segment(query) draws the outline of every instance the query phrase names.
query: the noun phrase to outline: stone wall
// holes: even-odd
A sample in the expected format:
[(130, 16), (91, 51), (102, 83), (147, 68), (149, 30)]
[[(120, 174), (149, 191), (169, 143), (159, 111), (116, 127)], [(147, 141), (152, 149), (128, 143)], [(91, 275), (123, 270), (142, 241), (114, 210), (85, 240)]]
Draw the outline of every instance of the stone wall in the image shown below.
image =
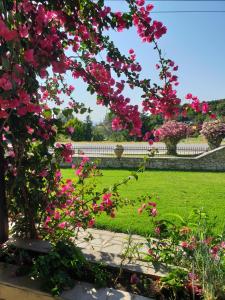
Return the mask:
[[(218, 148), (207, 152), (196, 157), (153, 157), (148, 159), (146, 163), (146, 169), (171, 170), (194, 170), (217, 171), (225, 171), (225, 145)], [(143, 159), (135, 157), (123, 157), (119, 159), (115, 157), (89, 157), (93, 161), (98, 161), (98, 167), (103, 168), (122, 169), (120, 168), (129, 169), (136, 169), (143, 164)], [(75, 165), (82, 159), (78, 157), (74, 157), (73, 162)], [(63, 167), (68, 167), (68, 163), (67, 165), (63, 165)]]

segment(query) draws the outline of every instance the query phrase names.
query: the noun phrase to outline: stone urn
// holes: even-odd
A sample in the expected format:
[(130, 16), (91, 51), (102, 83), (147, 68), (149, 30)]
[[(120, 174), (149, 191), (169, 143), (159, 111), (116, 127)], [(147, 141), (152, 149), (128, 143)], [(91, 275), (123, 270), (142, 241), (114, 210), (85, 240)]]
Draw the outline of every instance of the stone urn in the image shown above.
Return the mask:
[(177, 144), (175, 143), (170, 142), (172, 141), (165, 141), (166, 146), (167, 150), (167, 155), (169, 155), (176, 156), (177, 154)]
[(124, 147), (121, 145), (116, 145), (114, 149), (114, 152), (117, 158), (120, 159), (124, 151)]

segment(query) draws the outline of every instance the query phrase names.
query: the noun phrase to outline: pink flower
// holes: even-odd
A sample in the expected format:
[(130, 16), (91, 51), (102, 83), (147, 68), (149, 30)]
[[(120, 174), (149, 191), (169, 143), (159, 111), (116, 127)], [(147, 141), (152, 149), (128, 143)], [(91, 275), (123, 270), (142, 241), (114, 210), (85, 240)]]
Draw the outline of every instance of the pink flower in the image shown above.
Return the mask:
[(145, 4), (145, 0), (136, 0), (136, 4), (139, 6), (143, 6)]
[(53, 70), (54, 73), (58, 73), (62, 74), (65, 73), (68, 68), (64, 62), (52, 62)]
[(221, 244), (221, 246), (224, 250), (225, 248), (225, 241), (222, 241)]
[(34, 63), (34, 49), (29, 49), (25, 51), (24, 54), (24, 60), (29, 63)]
[(17, 36), (17, 31), (15, 30), (9, 30), (9, 29), (6, 25), (1, 19), (0, 22), (0, 36), (2, 36), (6, 41), (10, 41), (16, 38)]
[(41, 78), (45, 78), (48, 74), (48, 73), (45, 68), (42, 68), (39, 73)]
[(27, 125), (26, 127), (27, 129), (28, 134), (33, 134), (34, 130), (34, 129)]
[(204, 102), (202, 104), (202, 113), (204, 114), (208, 113), (209, 109), (209, 107), (208, 103)]
[(73, 134), (75, 130), (74, 127), (70, 127), (72, 126), (68, 127), (67, 128), (68, 133)]
[(122, 125), (121, 120), (117, 117), (118, 118), (114, 118), (112, 122), (112, 129), (113, 131), (117, 131), (122, 129)]
[(61, 216), (59, 212), (60, 211), (55, 211), (54, 215), (54, 219), (57, 220), (59, 220)]
[(210, 118), (212, 119), (216, 119), (216, 114), (210, 114)]
[(48, 174), (48, 170), (44, 169), (45, 170), (42, 170), (39, 174), (40, 177), (46, 177)]
[(8, 91), (12, 89), (12, 85), (11, 81), (6, 78), (6, 76), (1, 78), (0, 79), (0, 86), (3, 90)]
[(152, 208), (151, 211), (152, 218), (153, 216), (154, 218), (157, 214), (157, 209), (156, 208)]
[(25, 38), (27, 38), (29, 34), (28, 29), (26, 25), (20, 25), (19, 28), (19, 33), (20, 37)]
[(185, 98), (188, 100), (192, 99), (192, 97), (193, 97), (191, 93), (187, 94)]
[(15, 156), (15, 152), (11, 150), (12, 151), (8, 151), (8, 156), (14, 158)]
[(153, 11), (154, 5), (153, 4), (149, 4), (146, 6), (146, 9), (149, 13), (152, 9)]
[(154, 230), (157, 235), (160, 235), (161, 231), (160, 227), (155, 227), (155, 229)]
[(95, 223), (95, 219), (91, 219), (90, 221), (89, 219), (88, 226), (89, 227), (93, 227)]
[(131, 48), (129, 51), (129, 54), (133, 54), (134, 52), (133, 48), (132, 50)]
[(65, 221), (59, 224), (58, 223), (58, 227), (61, 229), (63, 229), (69, 224)]

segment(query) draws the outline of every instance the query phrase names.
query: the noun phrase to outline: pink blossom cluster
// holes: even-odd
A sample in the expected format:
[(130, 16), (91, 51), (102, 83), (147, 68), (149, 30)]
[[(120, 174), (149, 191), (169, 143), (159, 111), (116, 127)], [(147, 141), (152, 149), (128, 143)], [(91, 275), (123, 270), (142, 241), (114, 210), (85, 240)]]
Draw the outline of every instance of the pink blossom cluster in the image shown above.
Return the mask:
[(71, 143), (63, 144), (58, 143), (54, 146), (60, 151), (60, 153), (64, 161), (70, 163), (72, 162), (72, 160), (74, 152), (73, 147)]
[(219, 120), (213, 120), (215, 121), (204, 122), (202, 127), (201, 134), (203, 134), (207, 140), (210, 144), (215, 145), (215, 147), (218, 147), (220, 144), (223, 138), (225, 138), (225, 124), (223, 121)]
[(138, 11), (133, 15), (133, 23), (134, 25), (137, 29), (138, 34), (141, 38), (143, 42), (151, 42), (155, 39), (158, 39), (167, 32), (166, 28), (161, 22), (157, 21), (152, 21), (150, 14), (154, 6), (151, 4), (146, 5), (146, 7), (143, 5), (145, 5), (145, 1), (140, 0), (136, 1), (136, 2), (139, 7)]
[[(61, 89), (57, 82), (49, 84), (47, 67), (52, 67), (53, 73), (58, 74), (61, 79), (69, 69), (75, 78), (81, 77), (97, 94), (97, 103), (108, 106), (118, 116), (113, 123), (114, 130), (128, 129), (131, 135), (141, 135), (141, 121), (138, 107), (130, 104), (130, 99), (121, 94), (126, 83), (132, 88), (136, 85), (144, 88), (145, 82), (138, 79), (138, 74), (141, 70), (140, 64), (135, 61), (136, 57), (132, 48), (128, 59), (121, 55), (116, 57), (108, 49), (107, 62), (97, 62), (95, 56), (103, 50), (106, 45), (100, 37), (102, 28), (109, 30), (111, 19), (116, 18), (116, 27), (119, 32), (132, 25), (122, 12), (113, 13), (110, 8), (92, 3), (98, 13), (99, 17), (95, 15), (90, 15), (88, 20), (80, 22), (77, 18), (83, 19), (81, 13), (75, 8), (73, 14), (69, 15), (61, 8), (57, 10), (50, 10), (46, 5), (33, 1), (23, 0), (11, 10), (12, 15), (21, 14), (26, 21), (22, 23), (11, 21), (13, 30), (9, 29), (2, 16), (0, 20), (1, 24), (0, 35), (6, 43), (13, 41), (24, 45), (23, 51), (17, 52), (15, 58), (11, 52), (3, 53), (1, 60), (7, 61), (8, 68), (0, 76), (0, 87), (4, 92), (4, 98), (0, 97), (0, 118), (8, 118), (10, 110), (14, 110), (19, 116), (23, 117), (30, 113), (39, 114), (44, 110), (41, 103), (52, 98), (59, 106), (62, 102), (60, 95), (62, 91), (70, 96), (74, 88), (72, 87)], [(149, 111), (154, 114), (162, 114), (166, 118), (170, 118), (178, 113), (178, 107), (181, 100), (177, 98), (174, 86), (178, 85), (177, 76), (172, 73), (178, 69), (171, 60), (165, 60), (160, 55), (160, 64), (156, 66), (160, 71), (160, 78), (163, 83), (163, 87), (149, 87), (148, 91), (144, 96), (143, 106), (145, 111)], [(153, 7), (152, 3), (145, 6), (145, 1), (136, 1), (132, 21), (142, 41), (156, 43), (156, 40), (166, 33), (166, 27), (160, 22), (153, 20), (150, 16)], [(41, 96), (38, 90), (27, 90), (26, 85), (30, 78), (29, 73), (32, 69), (37, 77), (38, 76), (48, 81), (47, 85), (42, 87)], [(83, 54), (78, 54), (83, 63), (76, 59), (67, 56), (65, 51), (70, 46), (75, 56), (79, 53), (82, 43), (88, 43), (89, 39), (93, 45)], [(124, 74), (129, 78), (118, 82), (112, 77), (111, 69), (120, 74)], [(203, 113), (207, 110), (206, 103), (202, 108)], [(30, 86), (37, 84), (36, 77)], [(88, 24), (92, 25), (91, 31)], [(20, 96), (21, 92), (24, 96)]]
[(172, 121), (168, 121), (162, 125), (159, 129), (155, 130), (155, 136), (157, 136), (158, 137), (160, 141), (164, 141), (165, 142), (170, 141), (176, 143), (177, 143), (182, 139), (186, 137), (191, 133), (191, 129), (190, 128), (187, 124), (173, 120)]
[[(112, 193), (103, 192), (100, 201), (99, 197), (95, 199), (94, 194), (96, 193), (91, 194), (89, 188), (84, 186), (85, 182), (84, 179), (89, 178), (92, 176), (96, 176), (98, 172), (95, 165), (88, 160), (90, 158), (84, 157), (75, 173), (75, 175), (82, 179), (82, 181), (75, 181), (68, 179), (66, 181), (62, 181), (61, 171), (56, 171), (55, 175), (54, 196), (52, 200), (48, 205), (46, 209), (46, 216), (44, 224), (44, 229), (51, 235), (53, 239), (59, 236), (64, 236), (68, 234), (72, 238), (75, 234), (75, 230), (81, 228), (93, 227), (95, 223), (95, 217), (96, 215), (104, 212), (113, 217), (115, 216), (115, 209), (116, 205), (114, 202)], [(87, 188), (87, 194), (85, 191)]]
[(156, 217), (158, 213), (157, 210), (156, 206), (157, 206), (155, 202), (149, 202), (146, 204), (147, 203), (142, 204), (142, 206), (138, 209), (138, 213), (140, 214), (144, 211), (142, 210), (146, 210), (149, 214), (149, 216)]

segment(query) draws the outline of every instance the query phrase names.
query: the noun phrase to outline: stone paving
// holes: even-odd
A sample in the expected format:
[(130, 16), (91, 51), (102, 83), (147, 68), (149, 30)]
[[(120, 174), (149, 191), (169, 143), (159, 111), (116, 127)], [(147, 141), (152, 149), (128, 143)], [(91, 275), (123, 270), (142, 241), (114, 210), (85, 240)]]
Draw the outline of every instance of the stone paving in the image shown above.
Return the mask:
[[(105, 252), (113, 254), (120, 255), (121, 256), (128, 247), (129, 241), (130, 238), (131, 242), (130, 247), (135, 246), (139, 248), (139, 252), (147, 253), (148, 248), (146, 239), (140, 236), (136, 235), (130, 235), (122, 233), (110, 232), (111, 231), (92, 229), (88, 229), (88, 230), (80, 232), (78, 241), (76, 243), (78, 247), (83, 248), (87, 250), (91, 250)], [(88, 241), (87, 240), (90, 235), (93, 238)]]
[[(80, 230), (78, 237), (74, 242), (82, 251), (86, 259), (94, 263), (97, 262), (101, 262), (111, 267), (115, 267), (119, 268), (122, 264), (123, 269), (129, 271), (141, 273), (155, 277), (162, 277), (167, 275), (168, 269), (162, 265), (154, 265), (149, 262), (143, 261), (148, 249), (146, 238), (136, 235), (130, 235), (122, 233), (111, 232), (105, 230), (89, 229), (85, 231)], [(15, 239), (11, 238), (8, 242), (9, 244), (13, 244), (18, 247), (44, 253), (48, 253), (51, 248), (50, 244), (46, 241), (28, 240)], [(126, 258), (124, 258), (124, 254), (126, 251)], [(133, 249), (139, 250), (134, 252)], [(129, 252), (127, 250), (129, 245)]]
[[(122, 233), (110, 232), (111, 231), (92, 229), (87, 229), (89, 230), (79, 232), (78, 240), (76, 240), (76, 245), (81, 248), (83, 253), (88, 260), (94, 262), (102, 262), (107, 265), (113, 267), (119, 267), (122, 265), (123, 269), (129, 271), (145, 274), (156, 278), (161, 277), (167, 275), (168, 270), (165, 266), (161, 265), (154, 265), (150, 262), (146, 262), (144, 259), (148, 250), (147, 240), (143, 237), (136, 235), (130, 235)], [(88, 239), (91, 235), (93, 239)]]

